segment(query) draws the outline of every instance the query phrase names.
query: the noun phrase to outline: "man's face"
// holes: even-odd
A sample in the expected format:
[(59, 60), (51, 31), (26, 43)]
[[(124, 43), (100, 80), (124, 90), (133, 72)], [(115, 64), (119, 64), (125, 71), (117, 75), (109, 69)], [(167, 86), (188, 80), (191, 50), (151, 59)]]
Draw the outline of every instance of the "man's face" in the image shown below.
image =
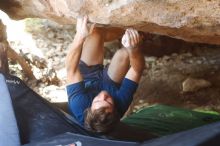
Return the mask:
[(106, 112), (113, 112), (114, 106), (113, 98), (105, 91), (101, 91), (93, 100), (91, 107), (92, 112), (93, 111), (101, 108), (105, 108), (106, 110)]

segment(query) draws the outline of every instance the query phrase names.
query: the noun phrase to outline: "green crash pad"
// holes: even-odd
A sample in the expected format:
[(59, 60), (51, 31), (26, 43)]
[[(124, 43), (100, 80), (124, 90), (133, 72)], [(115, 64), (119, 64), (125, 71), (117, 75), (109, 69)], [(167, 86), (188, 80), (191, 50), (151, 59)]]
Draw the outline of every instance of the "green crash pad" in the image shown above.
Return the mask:
[(154, 106), (147, 107), (123, 119), (122, 122), (123, 122), (129, 125), (144, 129), (153, 134), (158, 136), (162, 136), (193, 128), (197, 127), (214, 122), (219, 121), (220, 121), (220, 116), (216, 114), (200, 112), (190, 110), (186, 109), (169, 106), (163, 105), (152, 105)]

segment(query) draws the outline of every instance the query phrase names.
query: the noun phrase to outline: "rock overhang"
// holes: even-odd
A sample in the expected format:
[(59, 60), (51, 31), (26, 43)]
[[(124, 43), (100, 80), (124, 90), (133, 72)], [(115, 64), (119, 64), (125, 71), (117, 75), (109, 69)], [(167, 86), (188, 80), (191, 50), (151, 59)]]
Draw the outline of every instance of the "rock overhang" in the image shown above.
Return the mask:
[(96, 0), (46, 0), (0, 0), (0, 8), (8, 14), (12, 19), (21, 19), (31, 17), (36, 17), (49, 19), (62, 24), (74, 24), (77, 17), (84, 15), (88, 15), (91, 22), (102, 24), (109, 26), (115, 26), (124, 28), (133, 27), (141, 31), (164, 35), (192, 42), (215, 44), (220, 45), (220, 4), (219, 0), (172, 0)]

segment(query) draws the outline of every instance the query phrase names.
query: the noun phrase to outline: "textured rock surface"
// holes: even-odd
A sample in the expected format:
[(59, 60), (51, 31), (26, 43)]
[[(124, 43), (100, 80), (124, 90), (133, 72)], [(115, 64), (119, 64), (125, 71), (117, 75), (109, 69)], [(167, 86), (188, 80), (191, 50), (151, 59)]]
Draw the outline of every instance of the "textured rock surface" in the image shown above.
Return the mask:
[(206, 88), (211, 86), (211, 83), (210, 82), (203, 79), (198, 79), (190, 78), (190, 77), (186, 79), (182, 84), (183, 92), (194, 92), (200, 89)]
[(75, 0), (6, 0), (0, 0), (0, 8), (10, 15), (13, 18), (19, 19), (29, 17), (38, 17), (51, 19), (60, 23), (69, 24), (74, 23), (76, 16), (87, 14), (92, 22), (114, 26), (127, 27), (131, 26), (143, 31), (160, 34), (182, 39), (188, 41), (213, 44), (220, 44), (220, 0), (146, 0)]

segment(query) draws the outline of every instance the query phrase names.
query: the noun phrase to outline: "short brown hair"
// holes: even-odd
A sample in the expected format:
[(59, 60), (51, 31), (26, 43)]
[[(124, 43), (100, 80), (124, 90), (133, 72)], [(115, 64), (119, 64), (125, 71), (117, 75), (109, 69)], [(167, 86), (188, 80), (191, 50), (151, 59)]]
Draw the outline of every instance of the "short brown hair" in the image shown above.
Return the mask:
[(116, 110), (114, 108), (113, 112), (106, 112), (106, 108), (104, 107), (93, 111), (92, 112), (91, 108), (87, 108), (87, 109), (85, 113), (85, 117), (84, 115), (85, 120), (84, 125), (86, 129), (93, 132), (104, 133), (110, 132), (110, 130), (112, 130), (116, 124), (120, 119)]

